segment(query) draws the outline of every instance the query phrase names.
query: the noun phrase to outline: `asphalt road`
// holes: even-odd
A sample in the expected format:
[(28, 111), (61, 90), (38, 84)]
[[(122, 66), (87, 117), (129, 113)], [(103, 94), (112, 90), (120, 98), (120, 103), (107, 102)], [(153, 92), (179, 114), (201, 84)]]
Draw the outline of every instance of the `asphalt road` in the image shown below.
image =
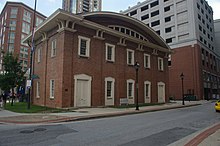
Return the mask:
[(199, 131), (220, 121), (220, 113), (216, 113), (213, 107), (215, 103), (208, 103), (200, 106), (162, 111), (132, 115), (108, 118), (99, 119), (75, 122), (63, 123), (56, 124), (31, 126), (23, 125), (0, 125), (0, 146), (24, 146), (28, 145), (39, 146), (49, 146), (47, 145), (59, 146), (117, 146), (165, 146), (170, 144), (198, 131)]

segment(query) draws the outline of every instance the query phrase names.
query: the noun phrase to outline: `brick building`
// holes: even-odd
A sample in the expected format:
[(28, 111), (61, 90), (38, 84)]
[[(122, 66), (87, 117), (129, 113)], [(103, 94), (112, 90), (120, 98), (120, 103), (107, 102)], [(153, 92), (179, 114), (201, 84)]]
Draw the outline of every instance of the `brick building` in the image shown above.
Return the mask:
[[(28, 44), (22, 43), (21, 40), (27, 36), (32, 30), (31, 29), (33, 25), (34, 10), (28, 6), (20, 2), (6, 2), (6, 3), (0, 15), (0, 72), (1, 74), (3, 70), (2, 65), (3, 55), (2, 51), (7, 52), (11, 52), (13, 55), (18, 56), (21, 66), (24, 71), (28, 69), (29, 65), (29, 61), (30, 55), (29, 57), (30, 52), (30, 48)], [(46, 16), (45, 16), (38, 12), (36, 12), (36, 18), (35, 25), (37, 26), (46, 19)]]
[[(136, 72), (134, 66), (136, 60), (140, 65), (138, 74), (139, 80), (139, 103), (162, 103), (168, 101), (168, 57), (170, 50), (162, 38), (141, 22), (133, 18), (116, 13), (104, 12), (98, 12), (81, 14), (75, 15), (62, 10), (58, 9), (37, 29), (34, 38), (36, 46), (34, 57), (34, 70), (33, 74), (38, 75), (40, 79), (35, 79), (33, 83), (33, 94), (32, 101), (34, 104), (52, 107), (112, 106), (119, 105), (121, 98), (128, 99), (128, 104), (134, 104), (136, 95), (135, 91), (135, 87)], [(31, 41), (31, 36), (27, 37), (26, 41)]]

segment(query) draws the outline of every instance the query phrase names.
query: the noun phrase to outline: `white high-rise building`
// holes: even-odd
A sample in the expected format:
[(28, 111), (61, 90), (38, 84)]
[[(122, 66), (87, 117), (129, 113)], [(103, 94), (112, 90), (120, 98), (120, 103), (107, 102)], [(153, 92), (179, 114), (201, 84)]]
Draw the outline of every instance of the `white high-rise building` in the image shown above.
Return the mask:
[(170, 67), (169, 71), (170, 77), (169, 87), (170, 91), (170, 96), (173, 96), (178, 99), (182, 98), (180, 76), (181, 72), (185, 75), (184, 80), (184, 94), (190, 94), (195, 96), (200, 99), (205, 99), (218, 97), (220, 93), (220, 64), (218, 52), (217, 48), (215, 46), (214, 27), (213, 16), (213, 11), (206, 0), (147, 0), (145, 1), (127, 9), (127, 10), (120, 12), (122, 13), (140, 20), (144, 23), (150, 27), (164, 39), (173, 50), (173, 52), (170, 57)]
[(72, 13), (81, 13), (86, 12), (101, 11), (101, 0), (63, 0), (62, 7), (63, 9)]

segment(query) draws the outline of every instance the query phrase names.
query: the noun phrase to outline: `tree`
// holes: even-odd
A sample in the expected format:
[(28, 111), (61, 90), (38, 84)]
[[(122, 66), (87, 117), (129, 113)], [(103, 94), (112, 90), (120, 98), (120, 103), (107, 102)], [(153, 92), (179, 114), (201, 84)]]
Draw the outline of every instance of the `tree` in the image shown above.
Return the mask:
[(9, 91), (11, 88), (12, 92), (12, 100), (11, 105), (13, 105), (13, 101), (15, 97), (14, 94), (14, 88), (17, 87), (21, 85), (24, 79), (24, 72), (22, 70), (22, 66), (21, 68), (19, 61), (18, 63), (18, 58), (13, 56), (11, 53), (7, 53), (4, 57), (3, 59), (3, 63), (4, 73), (2, 74), (0, 74), (0, 88), (5, 91)]

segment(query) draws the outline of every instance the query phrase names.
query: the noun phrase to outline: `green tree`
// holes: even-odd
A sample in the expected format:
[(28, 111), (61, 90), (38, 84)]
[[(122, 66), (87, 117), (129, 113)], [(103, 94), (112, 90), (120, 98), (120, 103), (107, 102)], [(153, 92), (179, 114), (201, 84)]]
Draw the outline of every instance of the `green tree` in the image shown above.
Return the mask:
[(9, 91), (11, 88), (12, 92), (12, 100), (11, 105), (13, 105), (13, 101), (15, 97), (14, 90), (14, 88), (20, 86), (22, 83), (24, 79), (24, 72), (22, 70), (22, 66), (21, 68), (19, 61), (18, 63), (18, 58), (13, 56), (11, 53), (6, 53), (3, 59), (3, 63), (4, 73), (2, 74), (0, 74), (0, 88), (5, 91)]

